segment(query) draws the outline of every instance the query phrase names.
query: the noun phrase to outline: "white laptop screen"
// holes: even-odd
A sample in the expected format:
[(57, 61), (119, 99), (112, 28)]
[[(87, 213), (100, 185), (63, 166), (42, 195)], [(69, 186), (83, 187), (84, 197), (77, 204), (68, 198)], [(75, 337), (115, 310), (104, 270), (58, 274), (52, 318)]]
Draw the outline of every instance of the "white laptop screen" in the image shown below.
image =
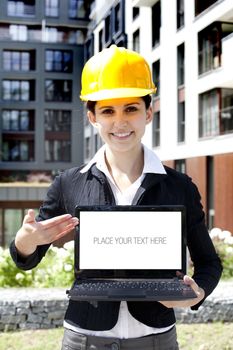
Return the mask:
[(79, 216), (80, 221), (79, 234), (79, 269), (84, 270), (131, 270), (182, 270), (182, 213), (178, 211), (108, 211), (80, 211)]

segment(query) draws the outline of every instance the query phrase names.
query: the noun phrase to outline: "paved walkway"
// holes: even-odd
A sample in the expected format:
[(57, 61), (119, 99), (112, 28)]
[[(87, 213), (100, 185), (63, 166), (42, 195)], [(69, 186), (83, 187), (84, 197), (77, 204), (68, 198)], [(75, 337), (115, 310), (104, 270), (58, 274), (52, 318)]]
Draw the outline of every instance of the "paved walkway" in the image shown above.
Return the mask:
[[(0, 299), (5, 301), (28, 300), (33, 300), (37, 299), (46, 300), (62, 300), (67, 299), (66, 292), (65, 288), (0, 288)], [(229, 282), (221, 281), (213, 292), (206, 300), (213, 302), (224, 303), (233, 303), (233, 281)]]

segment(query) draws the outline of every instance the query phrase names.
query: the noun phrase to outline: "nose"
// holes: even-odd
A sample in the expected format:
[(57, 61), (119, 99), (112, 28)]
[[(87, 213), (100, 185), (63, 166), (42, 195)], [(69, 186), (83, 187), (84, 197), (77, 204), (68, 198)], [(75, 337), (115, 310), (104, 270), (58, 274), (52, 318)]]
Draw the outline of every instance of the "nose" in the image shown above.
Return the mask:
[(125, 116), (123, 112), (119, 111), (115, 114), (114, 122), (115, 126), (122, 127), (128, 126), (127, 125), (128, 121), (126, 116)]

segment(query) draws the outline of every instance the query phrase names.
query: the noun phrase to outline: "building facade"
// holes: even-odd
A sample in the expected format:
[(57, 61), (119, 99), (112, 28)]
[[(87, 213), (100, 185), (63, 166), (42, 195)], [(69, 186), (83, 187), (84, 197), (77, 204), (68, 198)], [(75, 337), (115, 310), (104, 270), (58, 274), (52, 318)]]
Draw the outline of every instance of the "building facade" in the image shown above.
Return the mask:
[[(87, 0), (14, 0), (1, 0), (0, 8), (0, 150), (0, 245), (7, 245), (20, 225), (26, 208), (38, 208), (49, 186), (41, 182), (60, 170), (89, 161), (102, 143), (96, 132), (87, 122), (79, 96), (81, 71), (84, 63), (89, 57), (114, 43), (140, 52), (150, 64), (157, 90), (152, 102), (154, 117), (153, 122), (147, 127), (143, 142), (154, 150), (164, 163), (190, 175), (199, 188), (209, 228), (216, 227), (233, 232), (233, 77), (232, 68), (233, 46), (233, 5), (231, 0)], [(25, 182), (9, 183), (9, 178)]]
[[(91, 15), (91, 29), (89, 33), (89, 45), (95, 53), (99, 51), (104, 47), (108, 47), (113, 43), (138, 51), (147, 59), (151, 66), (154, 80), (159, 90), (153, 98), (154, 121), (147, 129), (144, 139), (145, 144), (153, 148), (164, 163), (188, 174), (198, 186), (201, 196), (209, 228), (216, 227), (233, 232), (233, 75), (232, 68), (233, 46), (233, 5), (231, 0), (170, 0), (116, 0), (110, 1), (96, 0)], [(101, 143), (95, 132), (86, 124), (84, 134), (85, 140), (84, 146), (86, 162), (92, 156)]]
[(58, 171), (78, 165), (83, 164), (83, 107), (79, 99), (80, 87), (80, 76), (84, 61), (84, 47), (89, 19), (91, 1), (75, 0), (1, 0), (0, 5), (0, 153), (0, 245), (7, 245), (21, 224), (26, 209), (31, 207), (38, 209), (43, 199), (47, 189), (48, 183)]

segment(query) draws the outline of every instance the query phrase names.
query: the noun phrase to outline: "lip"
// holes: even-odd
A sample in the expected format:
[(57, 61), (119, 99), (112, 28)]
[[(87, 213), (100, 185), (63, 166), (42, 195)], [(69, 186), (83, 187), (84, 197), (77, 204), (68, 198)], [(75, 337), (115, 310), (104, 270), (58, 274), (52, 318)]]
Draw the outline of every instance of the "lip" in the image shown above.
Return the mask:
[(119, 139), (126, 139), (131, 136), (131, 134), (134, 132), (130, 131), (128, 132), (119, 132), (111, 133), (112, 136)]

